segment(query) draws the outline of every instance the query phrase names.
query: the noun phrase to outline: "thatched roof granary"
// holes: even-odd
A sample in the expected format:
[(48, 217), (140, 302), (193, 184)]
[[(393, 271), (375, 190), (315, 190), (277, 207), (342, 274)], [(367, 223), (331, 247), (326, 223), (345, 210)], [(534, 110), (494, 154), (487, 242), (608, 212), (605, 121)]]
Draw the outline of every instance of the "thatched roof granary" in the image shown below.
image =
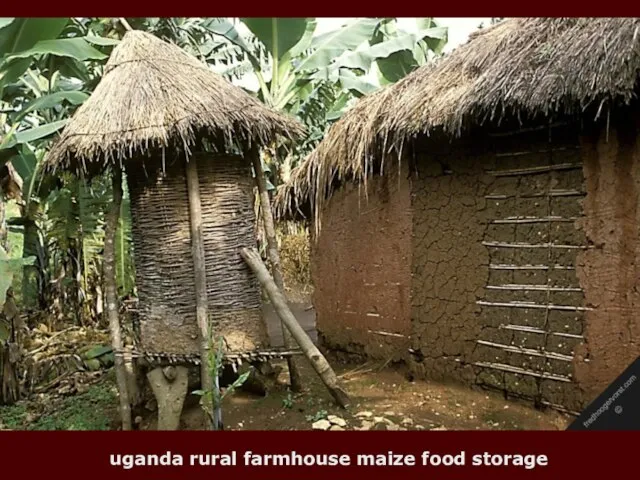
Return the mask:
[(190, 215), (185, 165), (196, 160), (199, 179), (208, 309), (214, 333), (224, 337), (231, 351), (250, 351), (269, 345), (261, 314), (260, 290), (256, 280), (238, 253), (240, 247), (255, 247), (254, 184), (248, 152), (277, 141), (279, 137), (290, 138), (302, 131), (297, 122), (266, 107), (255, 98), (213, 72), (205, 65), (181, 49), (144, 32), (130, 30), (115, 49), (105, 67), (103, 77), (88, 100), (76, 111), (46, 158), (48, 168), (71, 169), (79, 173), (92, 174), (107, 166), (124, 167), (130, 188), (137, 290), (139, 299), (141, 347), (148, 353), (193, 355), (198, 353), (194, 268), (189, 221)]
[(475, 33), (468, 42), (431, 65), (424, 66), (393, 85), (363, 98), (330, 129), (318, 147), (292, 174), (291, 180), (277, 193), (276, 204), (280, 216), (311, 213), (315, 224), (311, 261), (318, 334), (327, 347), (380, 359), (404, 360), (414, 376), (499, 388), (505, 394), (534, 398), (537, 403), (581, 411), (639, 355), (640, 324), (637, 313), (640, 302), (640, 106), (640, 18), (514, 18)]
[(640, 73), (640, 18), (512, 18), (472, 34), (470, 41), (434, 63), (421, 67), (393, 85), (364, 97), (333, 126), (315, 151), (292, 174), (291, 183), (281, 187), (276, 203), (280, 215), (291, 214), (296, 207), (310, 201), (320, 207), (334, 184), (347, 180), (365, 181), (374, 168), (373, 163), (383, 161), (389, 152), (400, 152), (407, 140), (440, 131), (455, 138), (466, 129), (488, 124), (499, 124), (503, 119), (514, 117), (529, 121), (548, 116), (580, 114), (588, 109), (595, 117), (603, 115), (614, 104), (628, 104), (636, 98), (638, 77)]
[(46, 164), (50, 167), (78, 167), (84, 170), (95, 164), (102, 166), (107, 162), (133, 160), (160, 149), (174, 148), (189, 151), (201, 150), (203, 139), (211, 142), (213, 147), (239, 147), (250, 144), (261, 146), (271, 143), (278, 135), (290, 137), (301, 132), (301, 127), (296, 121), (267, 108), (257, 99), (210, 70), (207, 66), (178, 47), (142, 31), (129, 31), (114, 50), (104, 69), (103, 77), (90, 97), (76, 112), (47, 156)]

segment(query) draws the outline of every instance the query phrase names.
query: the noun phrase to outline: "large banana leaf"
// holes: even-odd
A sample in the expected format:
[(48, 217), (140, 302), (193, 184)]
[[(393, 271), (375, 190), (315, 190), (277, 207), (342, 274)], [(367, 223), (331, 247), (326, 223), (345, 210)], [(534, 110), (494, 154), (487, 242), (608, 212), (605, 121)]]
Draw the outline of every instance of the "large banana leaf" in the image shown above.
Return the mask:
[(370, 46), (370, 47), (356, 51), (342, 57), (338, 61), (340, 67), (354, 68), (366, 71), (370, 69), (373, 62), (387, 58), (393, 54), (398, 52), (405, 51), (411, 53), (418, 43), (425, 38), (446, 38), (446, 28), (429, 28), (416, 33), (402, 33), (387, 40)]
[(59, 36), (68, 22), (69, 18), (16, 18), (12, 22), (0, 24), (0, 57), (10, 55), (22, 51), (30, 49), (39, 42), (45, 40), (53, 39)]
[(40, 55), (50, 55), (74, 58), (79, 61), (94, 60), (102, 60), (108, 56), (96, 49), (84, 38), (79, 38), (65, 38), (59, 39), (43, 40), (37, 43), (31, 48), (11, 54), (11, 58), (28, 58)]
[(11, 24), (15, 19), (16, 18), (2, 17), (4, 18), (0, 18), (0, 29), (1, 29)]
[(78, 105), (84, 102), (90, 95), (80, 91), (61, 91), (42, 96), (35, 99), (26, 104), (16, 118), (16, 122), (31, 112), (36, 111), (40, 111), (57, 106), (66, 101), (73, 105)]
[(21, 144), (28, 143), (48, 137), (52, 135), (64, 127), (68, 121), (68, 119), (64, 119), (62, 120), (56, 121), (36, 127), (18, 132), (13, 135), (16, 144)]
[(324, 68), (331, 64), (337, 57), (350, 50), (354, 50), (372, 37), (372, 36), (381, 20), (377, 18), (363, 18), (355, 21), (341, 28), (315, 37), (311, 43), (310, 48), (314, 51), (302, 61), (297, 69), (301, 71)]
[(216, 18), (206, 21), (203, 26), (209, 31), (226, 39), (232, 44), (238, 47), (242, 50), (256, 70), (262, 69), (258, 56), (250, 44), (245, 40), (232, 23), (227, 20)]
[(309, 19), (303, 18), (241, 18), (243, 22), (251, 31), (265, 46), (275, 60), (279, 60), (305, 36)]
[(27, 58), (19, 58), (7, 59), (10, 55), (33, 48), (39, 41), (54, 39), (59, 36), (68, 23), (69, 18), (17, 18), (9, 22), (5, 19), (0, 25), (0, 97), (5, 86), (17, 80), (30, 66), (31, 60)]

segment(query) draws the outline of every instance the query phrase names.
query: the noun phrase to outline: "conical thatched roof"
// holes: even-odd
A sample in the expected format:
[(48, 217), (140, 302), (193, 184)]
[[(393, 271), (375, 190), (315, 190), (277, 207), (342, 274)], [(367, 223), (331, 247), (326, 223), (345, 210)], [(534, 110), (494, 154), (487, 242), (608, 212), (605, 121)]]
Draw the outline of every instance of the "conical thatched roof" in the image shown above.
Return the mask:
[(76, 111), (46, 158), (47, 167), (86, 167), (92, 164), (126, 160), (155, 148), (175, 146), (183, 150), (195, 147), (201, 138), (223, 140), (226, 146), (251, 144), (264, 145), (270, 142), (278, 135), (289, 137), (300, 133), (302, 129), (297, 122), (271, 110), (240, 88), (233, 85), (212, 71), (204, 64), (178, 47), (142, 31), (129, 31), (115, 49), (105, 67), (104, 75), (89, 99)]
[(386, 152), (399, 151), (407, 140), (438, 129), (452, 137), (459, 135), (467, 128), (488, 124), (497, 124), (504, 118), (530, 118), (578, 114), (591, 107), (597, 116), (616, 104), (627, 104), (636, 98), (640, 67), (640, 18), (513, 18), (477, 32), (467, 43), (433, 64), (421, 67), (397, 83), (364, 98), (338, 122), (333, 126), (309, 159), (293, 172), (291, 182), (280, 190), (277, 199), (278, 210), (281, 215), (298, 205), (311, 201), (318, 208), (330, 192), (334, 181), (355, 180), (361, 182), (372, 169), (372, 162), (383, 160)]

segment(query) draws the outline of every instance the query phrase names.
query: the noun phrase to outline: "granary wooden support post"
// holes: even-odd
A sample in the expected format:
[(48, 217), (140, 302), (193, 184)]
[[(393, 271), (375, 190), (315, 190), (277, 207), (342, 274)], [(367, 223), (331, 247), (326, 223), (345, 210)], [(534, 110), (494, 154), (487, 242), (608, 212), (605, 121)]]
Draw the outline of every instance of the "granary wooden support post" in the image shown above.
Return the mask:
[[(199, 342), (200, 354), (201, 388), (206, 392), (211, 392), (213, 388), (213, 380), (209, 374), (208, 359), (210, 333), (208, 317), (205, 257), (203, 238), (203, 226), (197, 165), (195, 157), (189, 157), (186, 162), (186, 178), (189, 203), (191, 240), (195, 279), (196, 315), (200, 336)], [(209, 416), (205, 415), (208, 429), (213, 428)], [(204, 401), (208, 397), (202, 397)], [(205, 411), (210, 410), (205, 407)]]
[[(273, 278), (277, 287), (284, 293), (284, 281), (282, 273), (277, 240), (269, 196), (266, 184), (266, 180), (260, 157), (260, 153), (258, 148), (254, 145), (249, 152), (253, 164), (259, 195), (264, 228), (267, 241), (267, 247), (272, 270)], [(302, 382), (298, 367), (294, 358), (290, 356), (287, 360), (290, 378), (290, 384), (292, 391), (297, 392), (302, 391)], [(282, 321), (281, 326), (283, 337), (283, 341), (285, 348), (291, 348), (294, 342), (287, 328), (286, 329)]]
[(123, 193), (122, 188), (122, 172), (116, 164), (113, 169), (112, 181), (113, 185), (113, 201), (105, 219), (104, 271), (105, 279), (105, 292), (106, 308), (109, 324), (112, 347), (115, 354), (114, 359), (117, 386), (119, 393), (120, 410), (123, 430), (132, 430), (130, 401), (128, 392), (127, 375), (124, 362), (122, 338), (119, 317), (116, 271), (115, 264), (115, 241)]
[(344, 408), (348, 407), (350, 400), (347, 393), (342, 389), (332, 368), (326, 359), (314, 344), (299, 323), (291, 311), (283, 294), (276, 285), (274, 281), (256, 250), (243, 248), (241, 252), (242, 257), (254, 272), (266, 291), (277, 313), (295, 340), (338, 404)]

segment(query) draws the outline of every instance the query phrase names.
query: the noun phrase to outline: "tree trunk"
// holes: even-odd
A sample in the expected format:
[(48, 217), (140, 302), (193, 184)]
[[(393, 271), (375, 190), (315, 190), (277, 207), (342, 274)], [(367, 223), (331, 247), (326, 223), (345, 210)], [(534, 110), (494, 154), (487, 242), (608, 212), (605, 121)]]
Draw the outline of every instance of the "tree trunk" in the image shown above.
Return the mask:
[(241, 253), (242, 257), (254, 272), (266, 291), (277, 313), (297, 343), (336, 401), (341, 407), (346, 408), (350, 402), (348, 395), (340, 386), (336, 375), (327, 360), (313, 343), (299, 323), (289, 308), (286, 299), (273, 280), (258, 253), (255, 249), (242, 248)]
[[(192, 251), (195, 278), (196, 316), (200, 334), (201, 384), (202, 390), (209, 393), (214, 389), (213, 380), (209, 372), (209, 348), (210, 334), (207, 304), (207, 296), (206, 275), (201, 206), (197, 166), (195, 156), (186, 160), (186, 175), (189, 203)], [(205, 412), (205, 419), (208, 429), (214, 428)]]
[[(269, 257), (272, 269), (272, 274), (276, 285), (284, 295), (284, 280), (282, 274), (276, 235), (270, 201), (266, 184), (265, 176), (258, 149), (254, 146), (249, 153), (251, 157), (254, 169), (260, 198), (263, 221), (267, 243)], [(302, 390), (302, 382), (298, 367), (294, 358), (290, 356), (287, 360), (290, 378), (291, 391), (298, 392)], [(282, 321), (281, 326), (283, 337), (283, 341), (285, 348), (291, 348), (294, 342), (289, 332)]]
[(115, 353), (115, 366), (116, 380), (119, 393), (120, 408), (122, 420), (122, 430), (132, 430), (131, 415), (131, 408), (127, 385), (127, 375), (124, 363), (123, 348), (119, 316), (115, 262), (115, 239), (122, 196), (122, 173), (118, 166), (114, 166), (113, 173), (113, 201), (110, 209), (106, 216), (105, 227), (104, 267), (106, 310), (108, 316), (112, 347)]
[(24, 216), (23, 254), (23, 259), (32, 256), (36, 257), (36, 262), (32, 265), (25, 265), (23, 270), (22, 291), (22, 304), (28, 309), (34, 309), (38, 307), (40, 292), (39, 288), (40, 268), (40, 247), (41, 243), (37, 224), (29, 216)]
[(0, 196), (0, 248), (1, 248), (8, 252), (8, 231), (6, 221), (6, 203), (4, 199)]

